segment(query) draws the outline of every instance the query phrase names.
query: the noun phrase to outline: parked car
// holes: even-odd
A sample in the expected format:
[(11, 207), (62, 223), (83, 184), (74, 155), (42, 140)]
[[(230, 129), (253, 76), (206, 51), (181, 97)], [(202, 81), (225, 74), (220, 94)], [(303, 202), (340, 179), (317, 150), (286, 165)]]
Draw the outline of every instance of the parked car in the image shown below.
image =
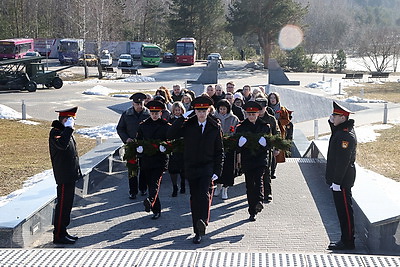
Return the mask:
[(41, 56), (39, 52), (35, 51), (29, 51), (23, 56), (24, 58), (31, 57), (36, 57)]
[(212, 62), (210, 61), (214, 60), (218, 61), (218, 65), (219, 67), (223, 67), (222, 58), (220, 54), (218, 53), (210, 53), (207, 57), (207, 66)]
[(171, 63), (175, 62), (174, 54), (169, 52), (165, 52), (163, 56), (162, 62), (163, 61), (165, 63)]
[(100, 59), (100, 62), (101, 66), (111, 66), (112, 64), (112, 58), (111, 54), (103, 54)]
[(133, 64), (133, 60), (131, 55), (129, 54), (121, 54), (118, 61), (118, 67), (131, 67)]
[(86, 54), (80, 58), (79, 59), (78, 64), (80, 65), (84, 65), (84, 61), (86, 61), (86, 65), (89, 66), (96, 66), (98, 65), (98, 61), (96, 55), (92, 54)]

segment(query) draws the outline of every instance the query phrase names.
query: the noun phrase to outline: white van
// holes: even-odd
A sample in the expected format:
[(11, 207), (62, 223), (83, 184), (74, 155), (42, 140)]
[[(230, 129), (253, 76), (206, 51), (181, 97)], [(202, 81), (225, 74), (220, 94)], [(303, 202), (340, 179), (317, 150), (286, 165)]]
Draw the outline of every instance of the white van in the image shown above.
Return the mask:
[(111, 66), (112, 64), (112, 58), (111, 54), (102, 54), (100, 60), (101, 67), (102, 66)]

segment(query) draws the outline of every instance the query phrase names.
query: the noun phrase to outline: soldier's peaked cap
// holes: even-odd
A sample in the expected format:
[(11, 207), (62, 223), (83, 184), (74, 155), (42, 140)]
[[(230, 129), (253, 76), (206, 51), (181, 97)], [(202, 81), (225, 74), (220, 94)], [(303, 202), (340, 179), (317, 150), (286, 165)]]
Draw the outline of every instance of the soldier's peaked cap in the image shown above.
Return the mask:
[(253, 113), (260, 111), (262, 108), (260, 104), (254, 101), (250, 101), (246, 103), (243, 106), (243, 108), (246, 112)]
[(191, 103), (194, 109), (207, 109), (212, 105), (214, 104), (213, 100), (210, 97), (202, 95), (203, 96), (196, 97)]
[(151, 112), (156, 112), (161, 111), (165, 109), (165, 104), (157, 100), (151, 100), (153, 101), (149, 101), (146, 106), (147, 106), (147, 107), (150, 111)]
[(134, 102), (138, 103), (142, 102), (146, 99), (146, 95), (142, 93), (139, 92), (134, 94), (129, 98)]
[(333, 113), (331, 114), (336, 115), (338, 115), (349, 116), (349, 115), (354, 112), (352, 112), (346, 108), (337, 103), (338, 102), (333, 101)]
[(264, 97), (257, 97), (255, 100), (255, 102), (259, 103), (262, 107), (266, 107), (268, 104), (268, 99)]
[(59, 113), (59, 116), (64, 117), (74, 117), (75, 119), (78, 107), (72, 107), (74, 108), (70, 108), (62, 110), (58, 110), (54, 111)]

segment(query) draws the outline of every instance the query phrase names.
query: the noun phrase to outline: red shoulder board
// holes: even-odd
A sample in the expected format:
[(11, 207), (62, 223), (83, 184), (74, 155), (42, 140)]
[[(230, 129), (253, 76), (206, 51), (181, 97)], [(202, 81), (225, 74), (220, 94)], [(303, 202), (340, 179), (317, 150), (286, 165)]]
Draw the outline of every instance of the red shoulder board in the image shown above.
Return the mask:
[(348, 132), (350, 130), (348, 128), (344, 128), (343, 131)]

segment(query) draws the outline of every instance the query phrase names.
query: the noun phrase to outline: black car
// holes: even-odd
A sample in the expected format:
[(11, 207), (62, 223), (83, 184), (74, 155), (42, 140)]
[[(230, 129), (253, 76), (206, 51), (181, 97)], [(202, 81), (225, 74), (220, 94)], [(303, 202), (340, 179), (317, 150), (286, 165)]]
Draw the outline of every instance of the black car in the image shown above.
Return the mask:
[(165, 53), (164, 53), (162, 61), (165, 63), (171, 63), (175, 62), (174, 54), (172, 53), (167, 52)]

